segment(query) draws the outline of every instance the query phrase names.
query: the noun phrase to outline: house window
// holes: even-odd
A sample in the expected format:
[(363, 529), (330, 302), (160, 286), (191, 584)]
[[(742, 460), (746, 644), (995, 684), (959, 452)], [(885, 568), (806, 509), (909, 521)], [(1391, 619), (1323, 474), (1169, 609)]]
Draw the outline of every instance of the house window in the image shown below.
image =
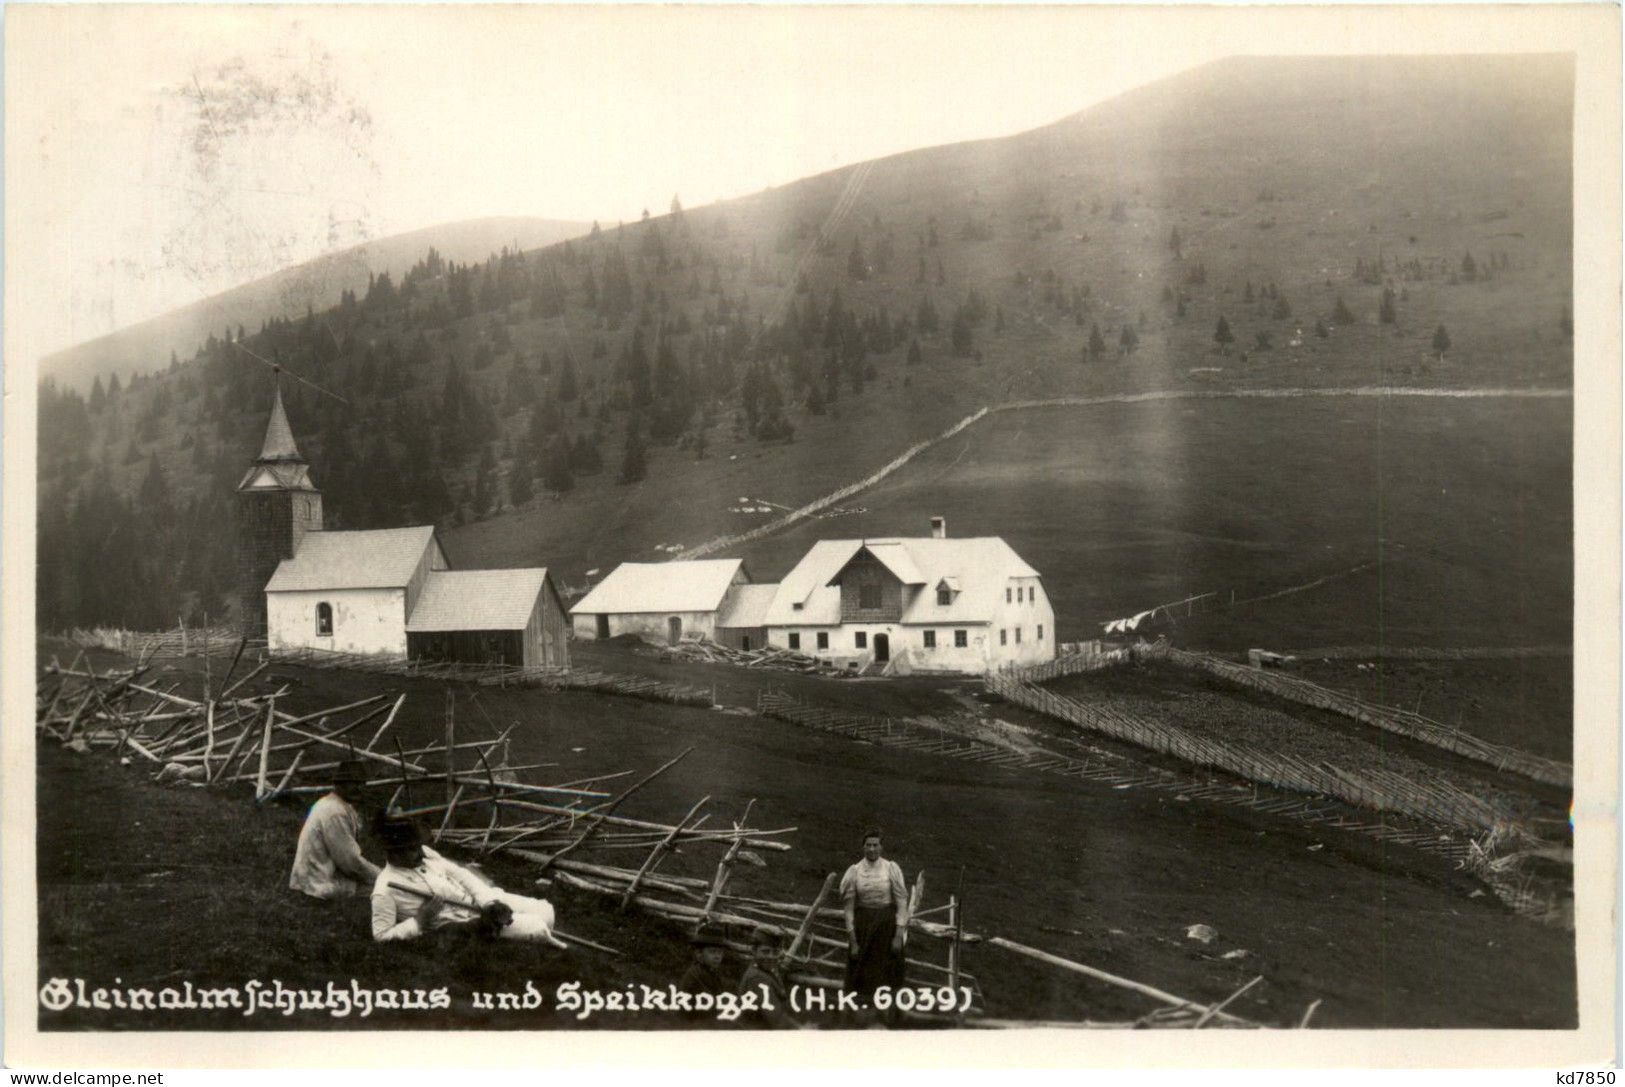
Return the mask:
[(788, 647), (793, 650), (800, 650), (800, 634), (797, 632), (788, 633)]
[(327, 602), (319, 602), (316, 607), (316, 633), (318, 637), (333, 636), (333, 610), (331, 604)]
[(923, 632), (924, 648), (928, 649), (932, 649), (936, 648), (936, 631), (932, 630), (927, 630)]
[(881, 593), (881, 586), (877, 583), (867, 583), (859, 585), (859, 607), (865, 609), (877, 609), (882, 606)]
[(1011, 588), (1007, 586), (1006, 591), (1006, 604), (1010, 603), (1012, 599), (1012, 592)]
[(952, 594), (951, 590), (945, 587), (939, 587), (937, 591), (937, 604), (941, 606), (946, 606), (951, 604), (952, 600)]
[(1000, 645), (1004, 646), (1008, 644), (1008, 631), (1001, 627), (1000, 634)]
[(960, 629), (954, 631), (954, 646), (957, 648), (966, 648), (968, 645), (968, 636), (967, 631)]
[(804, 602), (800, 601), (796, 601), (792, 603), (792, 611), (799, 611), (803, 610)]
[(867, 646), (867, 632), (859, 631), (854, 633), (854, 644), (856, 649), (865, 649)]
[(1022, 639), (1022, 631), (1020, 627), (1016, 627), (1014, 632), (1015, 634), (1015, 643), (1019, 645)]
[(818, 650), (827, 650), (829, 647), (829, 637), (828, 632), (818, 632), (816, 635), (816, 645)]
[(1042, 624), (1037, 625), (1037, 640), (1041, 642), (1044, 637), (1044, 628)]

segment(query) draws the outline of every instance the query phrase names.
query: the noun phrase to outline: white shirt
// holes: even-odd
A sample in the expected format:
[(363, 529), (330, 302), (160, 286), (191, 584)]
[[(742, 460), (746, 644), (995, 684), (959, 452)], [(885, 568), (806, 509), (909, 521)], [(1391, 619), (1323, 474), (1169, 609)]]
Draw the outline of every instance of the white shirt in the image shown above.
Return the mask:
[(358, 895), (377, 875), (379, 867), (362, 856), (358, 843), (360, 820), (354, 808), (334, 792), (321, 797), (312, 807), (301, 829), (289, 883), (290, 888), (318, 898), (333, 899)]
[(874, 863), (864, 859), (850, 866), (843, 875), (840, 885), (840, 893), (843, 901), (852, 901), (867, 908), (895, 908), (898, 926), (907, 924), (907, 906), (908, 898), (901, 868), (893, 861), (882, 857)]
[[(386, 864), (377, 876), (371, 895), (373, 939), (381, 941), (417, 938), (423, 933), (415, 915), (430, 894), (448, 903), (434, 922), (434, 928), (475, 920), (480, 910), (464, 904), (470, 902), (481, 909), (498, 897), (501, 891), (425, 846), (422, 861), (415, 869)], [(391, 887), (391, 883), (425, 892), (418, 894)]]

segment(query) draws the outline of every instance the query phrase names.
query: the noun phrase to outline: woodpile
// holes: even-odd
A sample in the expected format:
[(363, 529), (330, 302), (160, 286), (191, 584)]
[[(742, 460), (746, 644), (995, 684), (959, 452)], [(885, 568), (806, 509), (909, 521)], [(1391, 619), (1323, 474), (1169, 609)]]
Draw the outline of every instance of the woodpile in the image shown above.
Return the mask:
[(761, 668), (809, 673), (846, 674), (843, 670), (832, 664), (784, 647), (767, 647), (751, 650), (741, 650), (710, 641), (695, 640), (658, 648), (662, 659), (705, 663), (726, 664), (752, 668)]

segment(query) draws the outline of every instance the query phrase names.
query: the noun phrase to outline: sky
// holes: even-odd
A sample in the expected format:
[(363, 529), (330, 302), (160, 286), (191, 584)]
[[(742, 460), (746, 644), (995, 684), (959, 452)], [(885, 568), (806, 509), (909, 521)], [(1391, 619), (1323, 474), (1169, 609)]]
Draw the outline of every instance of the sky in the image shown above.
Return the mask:
[[(75, 344), (346, 245), (444, 222), (500, 215), (611, 222), (666, 210), (675, 194), (689, 208), (912, 147), (1011, 134), (1056, 120), (1120, 92), (1233, 53), (1396, 51), (1430, 44), (1376, 9), (1344, 23), (1242, 9), (951, 7), (304, 7), (12, 7), (6, 24), (8, 264), (31, 238), (22, 295), (12, 294), (8, 342), (35, 356)], [(1508, 25), (1503, 48), (1526, 48), (1527, 38)]]

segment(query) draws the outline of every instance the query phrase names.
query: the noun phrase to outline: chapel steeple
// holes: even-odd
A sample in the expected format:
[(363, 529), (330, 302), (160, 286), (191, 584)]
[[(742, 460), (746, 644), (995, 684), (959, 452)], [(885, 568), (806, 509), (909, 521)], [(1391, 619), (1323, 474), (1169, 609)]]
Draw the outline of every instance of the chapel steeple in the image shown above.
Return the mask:
[(235, 504), (239, 603), (242, 630), (251, 638), (266, 638), (268, 633), (264, 588), (282, 560), (293, 557), (305, 532), (322, 530), (322, 497), (310, 477), (309, 466), (297, 448), (280, 392), (280, 374), (278, 370), (270, 415), (261, 449), (238, 486)]

